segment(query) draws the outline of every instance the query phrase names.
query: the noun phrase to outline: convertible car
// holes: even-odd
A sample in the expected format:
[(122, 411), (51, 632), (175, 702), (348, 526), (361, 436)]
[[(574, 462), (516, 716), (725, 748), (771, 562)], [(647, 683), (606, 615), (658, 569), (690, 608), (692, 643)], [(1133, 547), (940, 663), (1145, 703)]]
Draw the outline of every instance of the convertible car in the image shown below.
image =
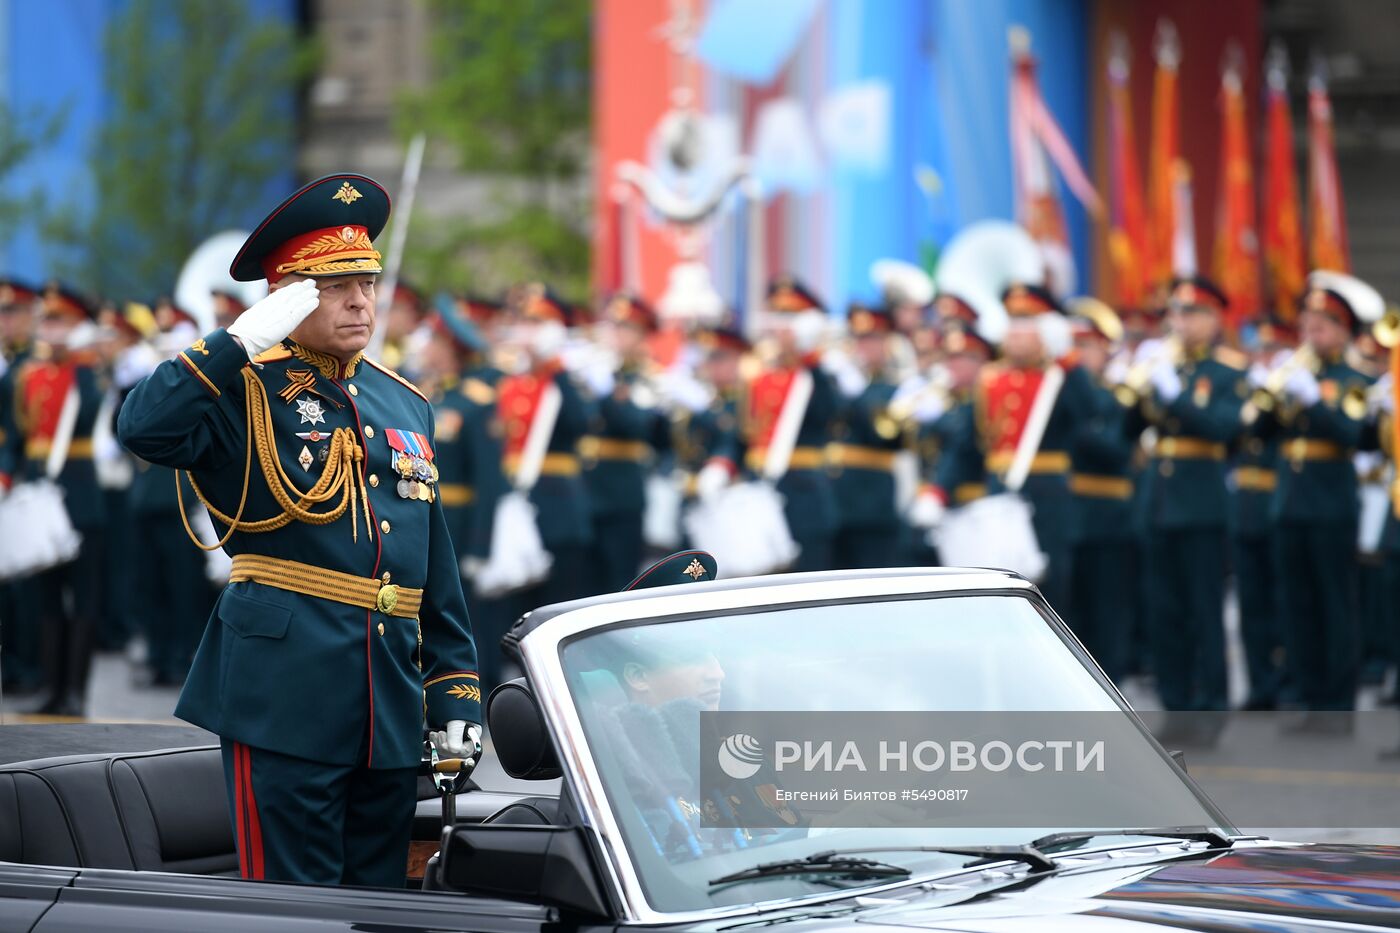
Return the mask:
[[(1044, 931), (1049, 930), (1325, 930), (1400, 927), (1400, 848), (1286, 844), (1239, 833), (1158, 742), (1030, 583), (1003, 572), (919, 569), (774, 576), (655, 588), (541, 608), (520, 619), (508, 637), (525, 675), (493, 691), (486, 710), (492, 753), (513, 784), (509, 790), (468, 786), (447, 806), (430, 796), (419, 804), (420, 876), (404, 890), (326, 888), (239, 880), (218, 752), (209, 745), (13, 761), (0, 767), (0, 931), (172, 930), (581, 931), (637, 926), (716, 931), (780, 924), (814, 930)], [(717, 820), (696, 761), (701, 717), (769, 710), (835, 715), (845, 711), (1066, 711), (1117, 714), (1133, 725), (1132, 781), (1111, 791), (1112, 825), (1067, 824), (1073, 780), (1031, 800), (1025, 826), (913, 824), (872, 809), (869, 820), (818, 822), (768, 792), (721, 799), (732, 815), (757, 805), (755, 819)], [(107, 747), (121, 748), (120, 730), (106, 736)]]

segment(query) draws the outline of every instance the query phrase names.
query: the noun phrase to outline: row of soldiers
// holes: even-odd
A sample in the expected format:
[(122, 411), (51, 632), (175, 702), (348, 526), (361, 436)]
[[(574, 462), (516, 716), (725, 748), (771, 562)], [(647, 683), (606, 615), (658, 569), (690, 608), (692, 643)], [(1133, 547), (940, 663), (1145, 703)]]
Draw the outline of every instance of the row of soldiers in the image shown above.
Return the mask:
[[(774, 281), (749, 328), (670, 329), (641, 297), (616, 294), (593, 313), (537, 285), (519, 287), (500, 302), (442, 296), (434, 303), (401, 286), (385, 319), (384, 361), (423, 387), (438, 411), (432, 460), (472, 605), (484, 681), (500, 679), (499, 639), (513, 618), (534, 606), (621, 589), (643, 563), (648, 543), (671, 548), (687, 534), (679, 516), (754, 478), (775, 486), (796, 552), (784, 565), (797, 570), (939, 564), (939, 530), (973, 504), (1011, 489), (1029, 503), (1036, 546), (1047, 556), (1041, 589), (1115, 679), (1147, 668), (1169, 710), (1226, 709), (1223, 603), (1227, 571), (1238, 585), (1253, 708), (1345, 709), (1353, 704), (1363, 643), (1357, 595), (1358, 450), (1383, 448), (1392, 460), (1390, 398), (1354, 342), (1384, 310), (1378, 294), (1353, 278), (1318, 272), (1300, 307), (1301, 335), (1263, 326), (1245, 350), (1224, 342), (1225, 295), (1206, 279), (1177, 282), (1159, 308), (1114, 312), (1091, 299), (1064, 306), (1043, 286), (1012, 282), (991, 308), (985, 296), (945, 292), (932, 302), (893, 293), (882, 303), (852, 305), (841, 328), (811, 289), (788, 277)], [(11, 283), (0, 304), (7, 361), (3, 473), (12, 478), (40, 475), (70, 383), (83, 387), (80, 417), (59, 479), (84, 542), (79, 559), (6, 589), (6, 679), (34, 678), (38, 632), (47, 640), (51, 712), (76, 711), (94, 639), (113, 646), (134, 629), (145, 631), (158, 680), (181, 678), (212, 591), (180, 525), (197, 515), (170, 472), (137, 462), (125, 482), (102, 464), (130, 459), (103, 437), (112, 404), (161, 358), (192, 342), (193, 326), (173, 303), (98, 309), (68, 290), (26, 291)], [(514, 490), (528, 495), (549, 571), (516, 593), (478, 585), (500, 543), (496, 506)], [(1395, 504), (1387, 509), (1373, 604), (1400, 608), (1400, 533)], [(130, 560), (160, 560), (166, 574), (131, 574)], [(658, 508), (666, 488), (685, 503), (679, 511)], [(242, 308), (223, 294), (219, 325)], [(1372, 456), (1369, 480), (1388, 475)]]

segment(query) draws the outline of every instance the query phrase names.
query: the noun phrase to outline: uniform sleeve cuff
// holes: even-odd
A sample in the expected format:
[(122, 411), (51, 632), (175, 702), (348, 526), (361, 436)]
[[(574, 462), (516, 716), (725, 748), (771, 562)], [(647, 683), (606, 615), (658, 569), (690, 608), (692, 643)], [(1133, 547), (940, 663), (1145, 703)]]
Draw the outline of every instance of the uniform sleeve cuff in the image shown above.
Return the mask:
[(452, 720), (464, 720), (476, 723), (482, 723), (482, 697), (479, 677), (476, 673), (459, 671), (431, 677), (425, 681), (424, 690), (427, 722), (430, 727), (439, 727)]
[(242, 346), (224, 329), (219, 329), (194, 342), (176, 357), (212, 396), (219, 397), (248, 362), (248, 357)]

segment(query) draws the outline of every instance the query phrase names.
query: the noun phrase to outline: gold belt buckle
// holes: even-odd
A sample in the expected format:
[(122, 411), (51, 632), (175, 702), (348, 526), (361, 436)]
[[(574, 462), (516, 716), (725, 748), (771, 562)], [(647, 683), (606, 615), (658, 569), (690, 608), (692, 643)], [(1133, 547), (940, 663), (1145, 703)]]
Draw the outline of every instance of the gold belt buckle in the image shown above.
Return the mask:
[(398, 604), (398, 586), (394, 584), (383, 584), (377, 593), (376, 607), (381, 613), (390, 614), (395, 610)]

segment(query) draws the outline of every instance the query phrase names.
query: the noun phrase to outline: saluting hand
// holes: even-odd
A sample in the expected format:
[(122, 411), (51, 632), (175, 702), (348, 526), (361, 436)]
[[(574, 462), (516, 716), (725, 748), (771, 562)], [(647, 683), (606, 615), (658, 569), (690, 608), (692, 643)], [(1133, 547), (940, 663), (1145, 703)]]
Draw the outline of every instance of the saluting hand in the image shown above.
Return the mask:
[(314, 279), (306, 278), (274, 291), (244, 311), (227, 329), (228, 333), (239, 340), (250, 360), (278, 344), (293, 332), (319, 305), (319, 293)]

